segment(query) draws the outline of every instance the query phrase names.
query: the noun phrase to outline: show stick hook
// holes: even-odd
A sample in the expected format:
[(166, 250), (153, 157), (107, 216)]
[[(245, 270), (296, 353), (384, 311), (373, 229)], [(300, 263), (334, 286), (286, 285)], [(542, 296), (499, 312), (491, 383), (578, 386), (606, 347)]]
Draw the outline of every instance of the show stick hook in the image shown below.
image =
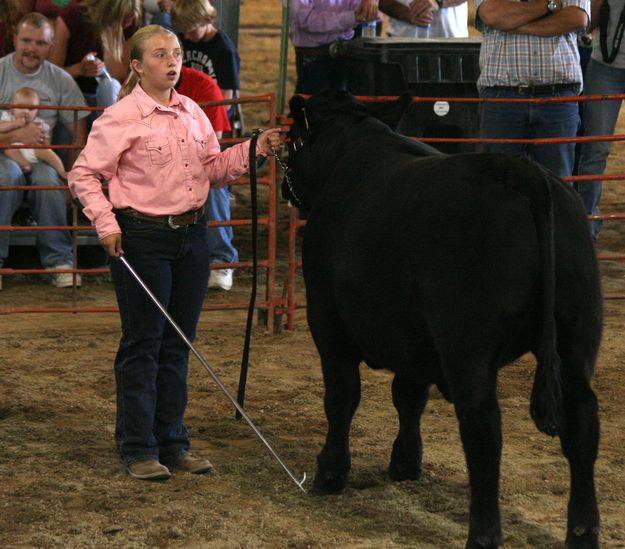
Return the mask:
[(137, 273), (128, 262), (122, 254), (119, 259), (128, 271), (135, 279), (183, 340), (190, 350), (195, 356), (238, 411), (273, 456), (296, 485), (305, 493), (307, 493), (303, 485), (307, 477), (306, 473), (304, 473), (302, 480), (298, 480), (272, 447), (236, 400), (230, 393), (218, 376), (208, 364), (202, 356), (194, 347), (182, 330)]

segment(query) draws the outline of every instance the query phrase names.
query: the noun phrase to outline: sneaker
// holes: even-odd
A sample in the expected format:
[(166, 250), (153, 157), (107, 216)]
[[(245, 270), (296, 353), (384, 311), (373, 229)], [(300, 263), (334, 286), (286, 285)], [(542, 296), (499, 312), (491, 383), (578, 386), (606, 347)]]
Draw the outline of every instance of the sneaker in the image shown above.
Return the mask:
[(203, 474), (213, 472), (213, 467), (209, 460), (195, 456), (190, 453), (182, 453), (176, 457), (174, 461), (170, 465), (171, 468), (179, 471), (195, 474)]
[[(73, 273), (52, 273), (51, 276), (53, 285), (58, 288), (65, 288), (73, 286)], [(69, 264), (63, 264), (53, 267), (49, 267), (45, 270), (67, 269), (71, 269), (74, 267)], [(76, 273), (76, 285), (77, 287), (81, 286), (81, 278), (80, 274)]]
[(210, 275), (208, 283), (208, 288), (219, 289), (223, 290), (228, 291), (232, 288), (233, 282), (233, 269), (218, 269), (210, 271)]
[(150, 460), (140, 461), (125, 466), (125, 470), (131, 477), (142, 480), (166, 480), (171, 477), (171, 473), (168, 468), (160, 463), (155, 459)]

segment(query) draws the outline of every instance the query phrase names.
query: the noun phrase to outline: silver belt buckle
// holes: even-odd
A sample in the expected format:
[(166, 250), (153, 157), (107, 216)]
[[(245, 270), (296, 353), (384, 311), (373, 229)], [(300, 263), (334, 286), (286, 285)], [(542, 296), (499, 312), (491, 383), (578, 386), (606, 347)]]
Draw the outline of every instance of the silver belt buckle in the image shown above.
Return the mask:
[(518, 93), (523, 94), (527, 94), (530, 92), (531, 86), (523, 84), (518, 86)]
[(171, 215), (169, 217), (168, 215), (167, 223), (169, 227), (175, 230), (181, 227), (181, 225), (176, 225), (178, 224), (173, 223), (173, 218), (176, 216)]

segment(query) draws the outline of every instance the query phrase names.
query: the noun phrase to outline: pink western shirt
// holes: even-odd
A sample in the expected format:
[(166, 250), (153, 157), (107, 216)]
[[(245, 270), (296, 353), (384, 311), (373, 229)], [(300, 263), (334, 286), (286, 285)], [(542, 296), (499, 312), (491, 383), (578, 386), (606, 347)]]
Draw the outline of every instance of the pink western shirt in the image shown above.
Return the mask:
[[(132, 208), (144, 214), (154, 216), (175, 215), (200, 208), (206, 201), (210, 185), (220, 187), (248, 172), (248, 143), (240, 143), (222, 152), (210, 122), (200, 107), (190, 99), (172, 90), (170, 105), (166, 107), (156, 103), (138, 84), (129, 95), (105, 110), (93, 125), (86, 145), (68, 175), (69, 188), (82, 204), (86, 215), (92, 222), (100, 239), (121, 231), (112, 209)], [(108, 180), (109, 198), (105, 197), (101, 184), (102, 179)], [(258, 155), (263, 153), (257, 148)]]

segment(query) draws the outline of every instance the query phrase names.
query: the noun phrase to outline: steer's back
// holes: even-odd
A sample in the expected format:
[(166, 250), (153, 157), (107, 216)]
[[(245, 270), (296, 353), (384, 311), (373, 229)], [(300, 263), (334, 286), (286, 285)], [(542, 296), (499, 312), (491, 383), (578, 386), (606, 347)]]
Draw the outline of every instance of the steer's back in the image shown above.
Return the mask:
[(328, 176), (341, 184), (326, 186), (325, 192), (311, 216), (307, 229), (304, 256), (310, 324), (316, 340), (343, 341), (349, 348), (357, 348), (371, 365), (396, 370), (408, 367), (428, 356), (429, 370), (435, 370), (442, 352), (459, 356), (488, 355), (488, 360), (507, 361), (535, 347), (541, 308), (539, 293), (541, 264), (536, 219), (547, 214), (549, 187), (554, 186), (556, 230), (556, 255), (559, 284), (571, 284), (574, 295), (588, 303), (565, 308), (566, 316), (595, 309), (597, 291), (589, 297), (582, 295), (598, 284), (590, 235), (578, 198), (559, 181), (547, 182), (544, 171), (527, 161), (499, 155), (465, 155), (419, 158), (399, 154), (392, 162), (369, 156), (362, 158), (356, 175), (349, 157)]

